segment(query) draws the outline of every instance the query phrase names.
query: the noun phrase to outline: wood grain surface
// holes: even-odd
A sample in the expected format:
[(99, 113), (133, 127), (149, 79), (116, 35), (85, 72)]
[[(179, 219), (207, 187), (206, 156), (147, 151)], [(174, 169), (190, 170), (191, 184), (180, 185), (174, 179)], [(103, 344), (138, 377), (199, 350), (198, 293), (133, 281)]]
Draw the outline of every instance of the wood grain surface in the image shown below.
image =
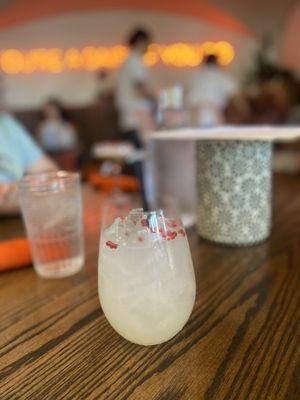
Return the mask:
[[(197, 299), (191, 318), (183, 330), (173, 339), (163, 345), (144, 347), (129, 343), (115, 333), (108, 323), (100, 308), (97, 291), (97, 267), (99, 232), (99, 194), (85, 190), (85, 211), (86, 265), (82, 272), (70, 278), (52, 281), (38, 278), (32, 268), (0, 274), (0, 400), (73, 400), (77, 399), (118, 400), (233, 400), (237, 399), (248, 400), (300, 400), (300, 176), (276, 176), (274, 187), (274, 224), (272, 236), (268, 241), (256, 247), (235, 249), (216, 246), (199, 239), (193, 231), (188, 232), (197, 279)], [(22, 235), (22, 222), (17, 218), (0, 220), (0, 239)]]

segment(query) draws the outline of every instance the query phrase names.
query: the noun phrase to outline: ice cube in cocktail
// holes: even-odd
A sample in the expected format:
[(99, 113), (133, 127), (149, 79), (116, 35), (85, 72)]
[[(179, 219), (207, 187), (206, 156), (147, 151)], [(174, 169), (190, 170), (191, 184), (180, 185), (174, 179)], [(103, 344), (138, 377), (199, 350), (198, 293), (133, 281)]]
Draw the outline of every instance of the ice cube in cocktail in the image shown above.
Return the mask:
[(191, 313), (195, 299), (195, 279), (189, 246), (184, 229), (179, 221), (165, 218), (161, 212), (145, 213), (141, 210), (135, 210), (122, 220), (117, 218), (114, 224), (102, 232), (99, 262), (99, 295), (102, 308), (109, 322), (118, 333), (128, 340), (138, 344), (149, 345), (161, 343), (168, 340), (174, 336), (183, 328)]

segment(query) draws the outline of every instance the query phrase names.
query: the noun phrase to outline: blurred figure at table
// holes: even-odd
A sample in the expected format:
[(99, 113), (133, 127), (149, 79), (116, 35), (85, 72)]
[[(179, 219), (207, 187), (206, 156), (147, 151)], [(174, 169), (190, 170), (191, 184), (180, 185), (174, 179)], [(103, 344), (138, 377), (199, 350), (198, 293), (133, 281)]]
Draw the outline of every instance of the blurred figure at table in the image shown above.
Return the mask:
[(60, 102), (55, 99), (50, 99), (45, 105), (43, 110), (42, 121), (39, 126), (37, 134), (38, 140), (42, 148), (55, 159), (62, 169), (75, 169), (76, 167), (78, 155), (78, 146), (79, 148), (77, 133), (75, 127), (66, 111)]
[(57, 169), (56, 165), (49, 157), (45, 155), (22, 125), (21, 125), (9, 114), (2, 110), (0, 113), (0, 215), (7, 214), (11, 214), (17, 212), (19, 207), (17, 197), (17, 182), (25, 173), (38, 173)]
[(227, 102), (232, 98), (239, 93), (239, 83), (232, 77), (218, 64), (217, 55), (211, 54), (204, 59), (204, 65), (197, 71), (195, 73), (191, 80), (187, 94), (187, 106), (190, 112), (191, 118), (191, 124), (195, 126), (200, 126), (207, 127), (217, 125), (224, 123), (224, 112)]
[[(153, 129), (154, 125), (155, 95), (151, 85), (150, 75), (148, 69), (143, 62), (143, 58), (152, 40), (150, 33), (144, 29), (137, 29), (129, 36), (127, 44), (130, 46), (130, 53), (126, 60), (120, 69), (117, 81), (116, 94), (116, 103), (119, 110), (120, 116), (121, 139), (131, 142), (137, 150), (143, 148), (142, 134), (146, 131)], [(144, 189), (143, 168), (141, 161), (136, 160), (133, 164), (135, 175), (139, 178), (144, 205), (144, 207), (146, 202)]]

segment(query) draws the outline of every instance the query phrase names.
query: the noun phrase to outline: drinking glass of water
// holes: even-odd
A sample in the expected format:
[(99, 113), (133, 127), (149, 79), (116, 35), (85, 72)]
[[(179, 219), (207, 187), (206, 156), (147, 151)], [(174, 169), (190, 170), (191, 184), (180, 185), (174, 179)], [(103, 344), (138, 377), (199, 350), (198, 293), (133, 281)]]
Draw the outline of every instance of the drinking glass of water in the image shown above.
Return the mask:
[(162, 210), (145, 212), (141, 209), (135, 209), (125, 216), (115, 218), (114, 213), (106, 212), (100, 242), (98, 282), (100, 302), (105, 315), (111, 325), (121, 336), (134, 343), (144, 345), (154, 345), (167, 341), (176, 335), (184, 326), (188, 320), (194, 306), (196, 289), (194, 272), (189, 245), (187, 240), (186, 233), (180, 220), (175, 218), (167, 218)]
[(80, 178), (78, 173), (74, 173), (60, 171), (50, 173), (27, 175), (19, 182), (19, 195), (23, 217), (25, 222), (26, 230), (30, 241), (35, 271), (41, 276), (47, 278), (59, 278), (69, 276), (78, 272), (82, 267), (84, 263), (83, 231), (82, 224), (82, 205), (80, 187)]

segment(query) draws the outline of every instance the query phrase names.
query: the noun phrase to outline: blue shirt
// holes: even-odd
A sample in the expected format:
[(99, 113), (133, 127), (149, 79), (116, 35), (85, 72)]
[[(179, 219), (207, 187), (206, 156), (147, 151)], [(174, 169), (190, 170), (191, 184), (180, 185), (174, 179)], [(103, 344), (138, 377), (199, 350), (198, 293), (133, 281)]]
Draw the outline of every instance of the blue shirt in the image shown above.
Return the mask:
[(42, 156), (42, 152), (26, 130), (10, 115), (6, 113), (0, 113), (0, 182), (8, 182), (20, 179), (28, 167), (33, 164)]

